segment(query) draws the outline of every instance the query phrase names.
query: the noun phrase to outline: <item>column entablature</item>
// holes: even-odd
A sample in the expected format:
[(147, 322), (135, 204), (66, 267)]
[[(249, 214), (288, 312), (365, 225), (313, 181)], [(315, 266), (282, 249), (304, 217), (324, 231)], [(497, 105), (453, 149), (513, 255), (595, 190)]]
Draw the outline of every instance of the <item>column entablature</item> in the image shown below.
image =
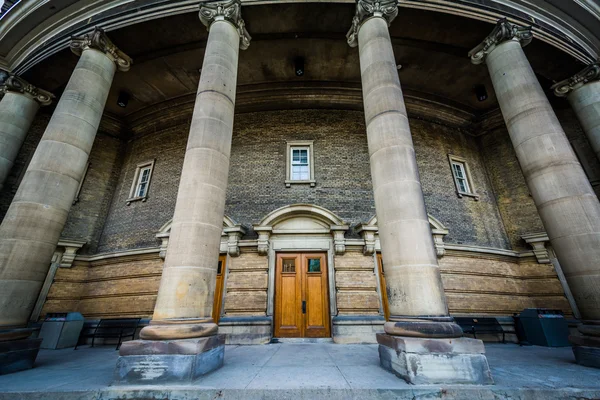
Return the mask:
[(524, 27), (512, 24), (505, 18), (498, 21), (493, 31), (478, 46), (471, 50), (468, 54), (473, 64), (479, 64), (484, 63), (487, 56), (490, 53), (500, 44), (509, 40), (514, 40), (519, 42), (523, 48), (533, 40), (532, 26)]
[(358, 32), (362, 24), (368, 19), (374, 17), (378, 17), (385, 18), (389, 27), (398, 14), (398, 5), (397, 0), (357, 0), (356, 13), (353, 19), (351, 28), (350, 29), (346, 36), (349, 45), (352, 47), (358, 46)]
[(245, 50), (250, 46), (251, 37), (245, 27), (245, 23), (241, 15), (241, 4), (240, 0), (232, 0), (216, 1), (201, 1), (200, 6), (199, 19), (209, 29), (213, 22), (221, 20), (227, 21), (233, 24), (236, 28), (240, 37), (240, 49)]
[(0, 93), (9, 93), (9, 92), (22, 94), (38, 102), (42, 106), (50, 105), (55, 97), (53, 94), (47, 91), (40, 89), (21, 78), (15, 75), (10, 75), (1, 87), (0, 85)]
[(82, 36), (72, 36), (70, 44), (70, 48), (73, 53), (80, 56), (84, 50), (93, 49), (100, 51), (107, 55), (112, 61), (114, 61), (119, 71), (125, 72), (129, 70), (132, 63), (132, 59), (114, 45), (108, 37), (103, 29), (95, 27), (93, 31)]
[(600, 80), (600, 61), (598, 61), (589, 65), (581, 71), (569, 78), (554, 84), (551, 88), (557, 96), (564, 97), (573, 91), (590, 82), (596, 81)]

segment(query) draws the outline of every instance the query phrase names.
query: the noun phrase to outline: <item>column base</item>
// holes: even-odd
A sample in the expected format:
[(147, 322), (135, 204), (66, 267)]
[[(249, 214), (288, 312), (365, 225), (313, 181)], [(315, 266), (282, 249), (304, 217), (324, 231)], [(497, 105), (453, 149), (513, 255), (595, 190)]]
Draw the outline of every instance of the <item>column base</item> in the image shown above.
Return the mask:
[(19, 339), (21, 340), (0, 341), (0, 375), (12, 373), (33, 368), (34, 364), (42, 342), (42, 339)]
[(448, 338), (438, 339), (394, 336), (386, 334), (377, 334), (377, 341), (379, 345), (380, 364), (384, 368), (412, 384), (470, 384), (487, 385), (494, 384), (485, 354), (485, 349), (482, 341), (468, 338)]
[(139, 340), (126, 342), (121, 346), (114, 375), (114, 385), (151, 385), (165, 383), (190, 383), (199, 377), (223, 366), (225, 335), (215, 335), (206, 337), (191, 339), (154, 341), (146, 340)]

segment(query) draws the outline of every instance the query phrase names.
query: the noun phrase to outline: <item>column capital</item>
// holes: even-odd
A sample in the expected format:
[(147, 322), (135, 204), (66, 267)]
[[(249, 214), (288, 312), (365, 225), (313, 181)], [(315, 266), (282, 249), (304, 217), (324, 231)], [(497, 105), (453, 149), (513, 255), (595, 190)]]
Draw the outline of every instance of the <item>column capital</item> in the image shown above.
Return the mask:
[(199, 20), (209, 29), (213, 22), (221, 20), (227, 21), (233, 24), (236, 28), (240, 37), (240, 49), (245, 50), (250, 46), (251, 37), (245, 27), (245, 23), (241, 14), (241, 4), (240, 0), (206, 0), (200, 2)]
[(132, 59), (116, 47), (108, 37), (103, 29), (95, 27), (93, 31), (82, 36), (72, 36), (70, 46), (72, 52), (77, 55), (80, 56), (84, 50), (91, 49), (99, 50), (107, 55), (117, 66), (118, 70), (125, 72), (129, 70), (132, 62)]
[(506, 18), (502, 18), (497, 23), (492, 32), (478, 46), (471, 50), (468, 54), (473, 64), (480, 64), (484, 62), (488, 54), (490, 54), (495, 48), (495, 47), (503, 42), (510, 40), (515, 40), (520, 42), (522, 47), (524, 47), (532, 41), (533, 35), (531, 26), (527, 27), (523, 27), (510, 23)]
[(356, 0), (356, 12), (352, 22), (352, 25), (346, 36), (348, 44), (352, 47), (356, 47), (358, 44), (358, 31), (365, 20), (374, 17), (378, 17), (385, 18), (389, 27), (398, 14), (398, 4), (397, 0)]
[(579, 88), (587, 83), (600, 80), (600, 61), (597, 61), (589, 65), (581, 71), (569, 78), (554, 84), (551, 88), (554, 92), (556, 96), (563, 97), (567, 96), (572, 91)]
[(53, 94), (44, 90), (40, 89), (21, 78), (15, 75), (10, 75), (0, 88), (0, 93), (8, 93), (10, 92), (22, 94), (38, 102), (42, 106), (50, 105), (55, 97)]

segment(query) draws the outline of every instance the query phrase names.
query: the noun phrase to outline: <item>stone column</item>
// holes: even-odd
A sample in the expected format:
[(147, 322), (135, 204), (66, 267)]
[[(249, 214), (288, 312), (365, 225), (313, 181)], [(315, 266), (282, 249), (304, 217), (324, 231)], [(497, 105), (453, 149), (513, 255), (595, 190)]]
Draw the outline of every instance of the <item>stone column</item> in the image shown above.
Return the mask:
[(599, 160), (600, 160), (600, 62), (596, 62), (588, 66), (582, 71), (570, 78), (551, 86), (557, 96), (566, 96), (576, 113), (591, 145)]
[[(513, 25), (504, 19), (499, 21), (492, 33), (477, 47), (469, 53), (473, 63), (478, 64), (485, 62), (488, 67), (497, 98), (526, 181), (553, 248), (559, 260), (583, 319), (590, 321), (584, 331), (598, 336), (592, 341), (600, 346), (600, 204), (579, 162), (522, 49), (532, 38), (531, 28), (524, 28)], [(600, 352), (597, 352), (596, 365), (600, 367)], [(578, 351), (575, 345), (575, 354), (579, 360)]]
[(19, 77), (13, 75), (8, 78), (0, 88), (0, 93), (4, 93), (4, 96), (0, 102), (0, 191), (5, 181), (11, 170), (20, 148), (28, 132), (30, 126), (40, 106), (50, 105), (54, 96), (50, 93), (35, 87)]
[[(209, 28), (209, 33), (184, 161), (167, 252), (152, 322), (140, 332), (140, 337), (145, 340), (123, 344), (118, 362), (116, 378), (119, 383), (153, 384), (158, 381), (187, 381), (222, 366), (224, 351), (224, 335), (217, 335), (217, 325), (211, 320), (225, 204), (234, 116), (239, 49), (247, 49), (250, 39), (241, 16), (241, 2), (237, 0), (211, 2), (200, 2), (200, 21)], [(147, 367), (147, 354), (154, 354), (164, 367), (160, 375), (152, 374), (140, 377), (138, 370)], [(168, 350), (162, 343), (169, 342)], [(187, 355), (182, 362), (181, 355)]]
[[(424, 201), (416, 159), (403, 96), (388, 28), (398, 12), (397, 0), (359, 0), (352, 27), (347, 36), (350, 46), (358, 46), (359, 50), (363, 95), (371, 171), (382, 254), (385, 270), (390, 319), (384, 326), (385, 334), (378, 335), (381, 364), (412, 383), (492, 383), (481, 341), (461, 338), (462, 330), (449, 316), (434, 244)], [(422, 337), (438, 342), (446, 364), (443, 368), (448, 373), (436, 373), (440, 366), (424, 348)], [(455, 351), (458, 344), (469, 347), (468, 351), (460, 354)], [(470, 371), (458, 365), (472, 365)]]
[(51, 259), (67, 218), (69, 210), (86, 167), (88, 157), (97, 131), (114, 74), (117, 68), (127, 71), (131, 60), (116, 48), (99, 28), (92, 33), (72, 40), (70, 49), (81, 56), (37, 148), (21, 183), (0, 227), (0, 326), (19, 326), (26, 325), (48, 271)]

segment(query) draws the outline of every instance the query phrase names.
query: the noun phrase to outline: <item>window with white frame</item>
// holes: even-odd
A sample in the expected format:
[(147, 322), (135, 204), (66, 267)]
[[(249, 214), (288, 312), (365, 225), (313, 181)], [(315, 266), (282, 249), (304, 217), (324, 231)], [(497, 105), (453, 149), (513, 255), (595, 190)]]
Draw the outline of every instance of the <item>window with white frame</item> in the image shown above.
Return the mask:
[(448, 155), (451, 168), (457, 193), (459, 197), (467, 196), (474, 197), (477, 201), (479, 197), (475, 192), (474, 187), (469, 168), (468, 164), (466, 159), (451, 155)]
[(289, 187), (293, 184), (310, 184), (310, 186), (315, 186), (314, 173), (314, 162), (313, 141), (289, 141), (287, 144), (286, 181), (285, 182), (287, 187)]
[(154, 164), (154, 160), (146, 162), (137, 165), (136, 170), (132, 184), (130, 193), (129, 198), (127, 201), (128, 206), (132, 201), (140, 200), (146, 201), (147, 197)]

